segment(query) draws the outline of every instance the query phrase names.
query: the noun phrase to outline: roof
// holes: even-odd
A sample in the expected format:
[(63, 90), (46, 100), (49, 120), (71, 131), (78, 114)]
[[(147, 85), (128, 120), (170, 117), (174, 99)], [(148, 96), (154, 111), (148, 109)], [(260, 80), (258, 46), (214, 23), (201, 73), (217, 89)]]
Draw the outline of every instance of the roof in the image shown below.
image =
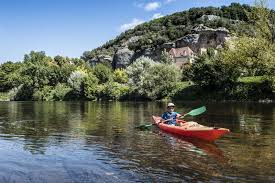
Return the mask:
[(188, 47), (183, 47), (179, 48), (172, 48), (169, 52), (169, 54), (173, 56), (174, 57), (184, 57), (191, 56), (194, 52)]

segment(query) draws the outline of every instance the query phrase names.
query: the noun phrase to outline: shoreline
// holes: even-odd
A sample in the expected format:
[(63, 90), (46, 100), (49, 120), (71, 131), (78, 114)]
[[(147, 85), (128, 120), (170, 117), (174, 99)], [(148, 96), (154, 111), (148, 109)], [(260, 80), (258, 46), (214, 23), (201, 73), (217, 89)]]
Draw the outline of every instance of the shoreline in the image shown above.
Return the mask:
[(13, 100), (1, 100), (0, 98), (0, 102), (164, 102), (175, 101), (182, 102), (199, 103), (197, 102), (204, 103), (202, 102), (211, 103), (259, 103), (268, 104), (275, 103), (275, 100), (268, 99), (254, 100), (218, 100), (214, 99), (200, 100), (172, 100), (167, 99), (159, 100), (64, 100), (60, 101), (56, 100), (49, 101), (33, 100), (17, 100), (19, 101)]

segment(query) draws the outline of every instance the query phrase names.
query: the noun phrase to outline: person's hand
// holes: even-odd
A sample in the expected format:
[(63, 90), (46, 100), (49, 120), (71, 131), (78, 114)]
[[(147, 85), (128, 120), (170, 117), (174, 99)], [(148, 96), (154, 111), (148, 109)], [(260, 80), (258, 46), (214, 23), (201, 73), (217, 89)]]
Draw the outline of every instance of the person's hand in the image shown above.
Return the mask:
[(173, 119), (171, 117), (170, 119), (164, 120), (164, 122), (172, 121)]

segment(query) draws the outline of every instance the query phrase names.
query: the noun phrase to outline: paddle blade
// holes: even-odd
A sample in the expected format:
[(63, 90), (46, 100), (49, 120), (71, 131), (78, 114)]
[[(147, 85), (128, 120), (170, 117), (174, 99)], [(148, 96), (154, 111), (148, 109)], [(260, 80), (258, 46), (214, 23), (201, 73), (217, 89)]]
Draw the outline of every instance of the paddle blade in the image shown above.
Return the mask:
[(146, 129), (150, 128), (153, 124), (143, 124), (138, 126), (134, 127), (136, 128), (141, 129)]
[(188, 116), (186, 115), (194, 116), (204, 113), (206, 111), (206, 107), (204, 106), (199, 108), (198, 108), (191, 111), (184, 115), (183, 117)]

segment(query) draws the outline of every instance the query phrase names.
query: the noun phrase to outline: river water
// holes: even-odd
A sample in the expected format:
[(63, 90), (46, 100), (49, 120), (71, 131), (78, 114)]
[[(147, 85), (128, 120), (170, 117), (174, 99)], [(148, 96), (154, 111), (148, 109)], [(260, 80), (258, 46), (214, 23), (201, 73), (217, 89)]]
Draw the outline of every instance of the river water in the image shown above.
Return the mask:
[(232, 132), (213, 143), (206, 143), (201, 141), (177, 137), (161, 131), (155, 127), (149, 130), (143, 131), (133, 128), (139, 124), (150, 123), (152, 114), (159, 115), (165, 110), (165, 103), (157, 102), (0, 102), (0, 182), (16, 182), (20, 183), (31, 182), (39, 183), (52, 182), (61, 183), (108, 182), (275, 182), (275, 104), (243, 103), (190, 103), (184, 102), (176, 103), (176, 112), (185, 113), (204, 104), (208, 110), (202, 115), (186, 119), (192, 120), (204, 125), (229, 128)]

